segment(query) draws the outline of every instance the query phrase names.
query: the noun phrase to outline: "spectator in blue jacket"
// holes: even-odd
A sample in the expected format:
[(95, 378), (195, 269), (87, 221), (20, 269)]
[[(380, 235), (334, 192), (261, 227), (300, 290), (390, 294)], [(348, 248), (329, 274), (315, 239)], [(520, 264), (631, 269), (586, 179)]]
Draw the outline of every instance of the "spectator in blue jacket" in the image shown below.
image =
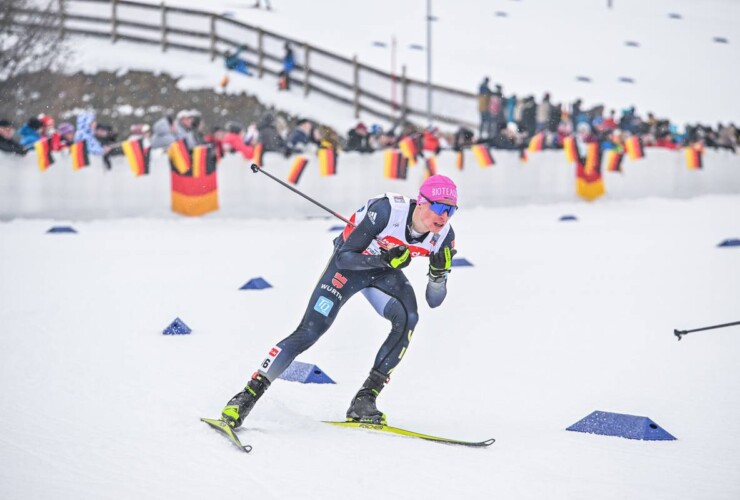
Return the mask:
[(227, 52), (225, 54), (225, 65), (228, 69), (233, 70), (248, 76), (253, 76), (249, 68), (247, 61), (239, 57), (240, 53), (246, 49), (246, 46), (241, 46), (235, 53)]
[(18, 132), (20, 139), (20, 144), (24, 147), (30, 146), (37, 142), (41, 137), (41, 132), (44, 127), (42, 122), (37, 117), (31, 117), (28, 121)]
[(283, 66), (282, 70), (279, 74), (279, 90), (290, 90), (290, 75), (295, 67), (295, 61), (294, 54), (289, 42), (286, 42), (284, 46), (285, 52), (282, 62)]
[(313, 125), (308, 119), (303, 119), (298, 121), (296, 128), (291, 133), (288, 139), (288, 147), (292, 153), (293, 152), (301, 153), (306, 152), (307, 148), (312, 142), (312, 133)]

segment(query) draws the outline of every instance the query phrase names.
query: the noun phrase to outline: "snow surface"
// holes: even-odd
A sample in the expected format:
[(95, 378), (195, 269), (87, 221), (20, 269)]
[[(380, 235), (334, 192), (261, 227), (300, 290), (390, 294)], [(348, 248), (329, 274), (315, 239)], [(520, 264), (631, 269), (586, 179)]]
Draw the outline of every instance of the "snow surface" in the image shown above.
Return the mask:
[[(740, 394), (738, 390), (740, 335), (738, 327), (694, 333), (677, 342), (672, 331), (740, 320), (740, 248), (716, 248), (721, 240), (740, 237), (740, 198), (737, 194), (679, 200), (650, 199), (460, 210), (453, 220), (460, 254), (476, 267), (454, 269), (443, 307), (430, 311), (421, 299), (419, 324), (410, 349), (378, 401), (394, 425), (432, 434), (478, 440), (495, 437), (498, 442), (483, 451), (329, 427), (319, 421), (340, 418), (365, 377), (389, 327), (360, 296), (349, 302), (325, 337), (298, 359), (319, 365), (337, 385), (307, 385), (277, 380), (249, 417), (241, 436), (255, 451), (243, 455), (197, 419), (217, 415), (227, 400), (241, 388), (272, 345), (295, 329), (331, 247), (333, 219), (129, 218), (67, 222), (78, 234), (45, 234), (59, 220), (51, 210), (45, 219), (0, 222), (0, 499), (263, 498), (673, 499), (740, 499)], [(661, 14), (651, 25), (655, 44), (671, 45), (676, 62), (648, 75), (689, 71), (682, 57), (690, 58), (696, 72), (666, 88), (642, 86), (642, 73), (631, 90), (637, 107), (675, 118), (721, 120), (738, 115), (736, 55), (737, 2), (663, 2), (640, 3), (639, 12)], [(551, 90), (557, 99), (580, 95), (591, 101), (631, 104), (617, 90), (592, 97), (553, 70), (545, 80), (531, 78), (527, 37), (492, 28), (493, 43), (482, 37), (477, 21), (500, 22), (487, 11), (511, 10), (507, 22), (538, 10), (564, 41), (579, 30), (564, 10), (529, 0), (489, 3), (453, 23), (451, 3), (436, 2), (438, 45), (454, 24), (459, 39), (521, 63), (513, 67), (489, 65), (491, 76), (509, 89)], [(595, 410), (648, 416), (679, 439), (671, 442), (647, 442), (569, 432), (564, 429)], [(306, 3), (274, 0), (275, 12), (248, 11), (268, 28), (307, 37), (339, 35), (348, 51), (364, 42), (339, 21), (323, 31), (312, 23), (269, 25), (295, 6), (297, 16), (339, 16), (348, 2)], [(403, 24), (404, 10), (385, 0), (363, 9), (363, 19), (383, 36), (378, 18), (409, 28), (407, 41), (417, 42), (422, 25)], [(440, 53), (437, 74), (473, 89), (485, 71), (457, 53), (460, 65)], [(85, 42), (87, 65), (126, 68), (125, 45)], [(163, 59), (130, 45), (133, 59), (176, 65), (195, 80), (209, 74), (174, 50)], [(731, 38), (721, 62), (686, 50), (700, 47), (714, 33)], [(705, 20), (702, 30), (669, 31), (667, 8), (684, 13), (684, 25)], [(177, 316), (194, 329), (189, 336), (162, 336), (161, 331)], [(407, 271), (421, 298), (427, 270), (421, 261)], [(237, 289), (259, 275), (275, 288), (250, 292)], [(636, 1), (615, 0), (614, 16), (636, 11)], [(699, 80), (707, 67), (716, 75), (711, 85)], [(557, 222), (564, 213), (577, 215), (578, 222)], [(587, 34), (581, 45), (584, 51), (597, 46)], [(226, 8), (227, 2), (212, 2), (208, 6)], [(576, 0), (586, 15), (592, 8)], [(624, 59), (611, 53), (604, 62)], [(221, 73), (210, 71), (214, 86)]]
[[(739, 327), (694, 333), (677, 342), (672, 331), (739, 320), (740, 248), (716, 248), (722, 239), (740, 236), (740, 199), (736, 196), (714, 196), (685, 200), (651, 200), (460, 211), (453, 220), (460, 254), (476, 267), (456, 269), (450, 277), (448, 298), (439, 310), (420, 305), (420, 321), (410, 349), (378, 402), (393, 424), (427, 433), (477, 440), (495, 437), (497, 442), (486, 450), (465, 449), (326, 426), (320, 420), (340, 419), (368, 371), (389, 327), (360, 296), (349, 302), (327, 335), (298, 359), (321, 367), (338, 384), (315, 386), (277, 380), (249, 417), (241, 436), (255, 451), (244, 455), (197, 419), (214, 415), (246, 381), (272, 345), (295, 329), (331, 247), (330, 220), (126, 219), (70, 223), (79, 234), (46, 234), (50, 220), (17, 220), (0, 224), (0, 343), (0, 498), (21, 498), (363, 498), (736, 499), (740, 497), (740, 394), (737, 390)], [(679, 439), (671, 442), (647, 442), (569, 432), (564, 429), (595, 410), (648, 416)], [(189, 336), (163, 336), (160, 331), (178, 316), (194, 330)], [(423, 301), (425, 263), (415, 262), (408, 273)], [(264, 291), (238, 291), (246, 281), (260, 275), (275, 287)], [(578, 222), (557, 222), (565, 213), (578, 215)]]

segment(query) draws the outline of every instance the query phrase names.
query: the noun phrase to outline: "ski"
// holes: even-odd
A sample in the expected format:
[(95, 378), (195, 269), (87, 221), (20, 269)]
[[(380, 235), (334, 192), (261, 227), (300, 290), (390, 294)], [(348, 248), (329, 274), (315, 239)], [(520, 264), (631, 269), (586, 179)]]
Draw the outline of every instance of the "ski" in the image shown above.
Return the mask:
[(496, 441), (492, 438), (484, 441), (477, 442), (460, 440), (429, 435), (385, 425), (353, 421), (322, 421), (325, 423), (336, 426), (350, 428), (356, 428), (379, 432), (381, 432), (413, 438), (416, 438), (445, 444), (471, 447), (488, 447)]
[(218, 419), (201, 418), (200, 420), (204, 422), (214, 429), (218, 431), (243, 451), (247, 453), (251, 452), (253, 446), (249, 445), (243, 445), (234, 431), (225, 421)]

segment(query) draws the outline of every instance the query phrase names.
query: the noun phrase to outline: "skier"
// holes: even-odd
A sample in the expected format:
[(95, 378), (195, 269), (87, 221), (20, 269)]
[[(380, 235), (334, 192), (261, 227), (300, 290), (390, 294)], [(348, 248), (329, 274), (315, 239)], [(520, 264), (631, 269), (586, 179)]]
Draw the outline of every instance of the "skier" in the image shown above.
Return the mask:
[(390, 333), (380, 349), (368, 377), (352, 401), (346, 415), (348, 420), (381, 424), (387, 424), (386, 416), (376, 408), (376, 399), (406, 351), (418, 320), (417, 303), (413, 288), (402, 270), (411, 263), (412, 257), (429, 256), (429, 270), (425, 296), (430, 308), (438, 307), (446, 297), (446, 283), (454, 254), (454, 232), (448, 221), (457, 210), (457, 187), (450, 178), (440, 175), (432, 175), (422, 185), (415, 200), (392, 192), (376, 196), (366, 202), (349, 220), (357, 227), (348, 224), (341, 235), (334, 240), (334, 250), (327, 266), (313, 292), (301, 322), (295, 331), (272, 348), (245, 388), (231, 399), (222, 411), (222, 419), (233, 428), (239, 427), (267, 388), (291, 363), (298, 355), (313, 345), (329, 328), (343, 305), (357, 292), (361, 292), (380, 315), (392, 322)]

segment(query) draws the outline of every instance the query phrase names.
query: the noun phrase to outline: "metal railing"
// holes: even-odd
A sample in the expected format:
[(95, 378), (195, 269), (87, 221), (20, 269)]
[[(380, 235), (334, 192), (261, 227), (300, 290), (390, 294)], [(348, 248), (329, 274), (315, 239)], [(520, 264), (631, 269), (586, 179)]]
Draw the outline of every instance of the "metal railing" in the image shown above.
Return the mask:
[[(299, 41), (223, 15), (201, 10), (124, 0), (58, 0), (56, 11), (46, 14), (60, 17), (59, 29), (68, 34), (109, 39), (113, 42), (124, 41), (159, 46), (162, 52), (172, 49), (208, 54), (212, 61), (244, 45), (245, 60), (256, 72), (257, 77), (262, 78), (266, 75), (277, 79), (282, 69), (282, 48), (286, 42), (292, 45), (298, 61), (291, 75), (291, 84), (301, 88), (305, 96), (316, 93), (351, 107), (356, 118), (363, 112), (393, 122), (399, 120), (425, 122), (429, 116), (426, 109), (427, 83), (407, 77), (405, 65), (400, 75), (394, 75), (359, 62), (356, 57), (348, 58)], [(477, 127), (477, 96), (472, 93), (432, 84), (433, 106), (431, 117), (434, 122), (454, 126)], [(17, 10), (19, 26), (33, 26), (32, 21), (23, 21), (23, 14), (43, 15), (39, 9)], [(400, 88), (400, 103), (385, 97), (395, 84)]]

